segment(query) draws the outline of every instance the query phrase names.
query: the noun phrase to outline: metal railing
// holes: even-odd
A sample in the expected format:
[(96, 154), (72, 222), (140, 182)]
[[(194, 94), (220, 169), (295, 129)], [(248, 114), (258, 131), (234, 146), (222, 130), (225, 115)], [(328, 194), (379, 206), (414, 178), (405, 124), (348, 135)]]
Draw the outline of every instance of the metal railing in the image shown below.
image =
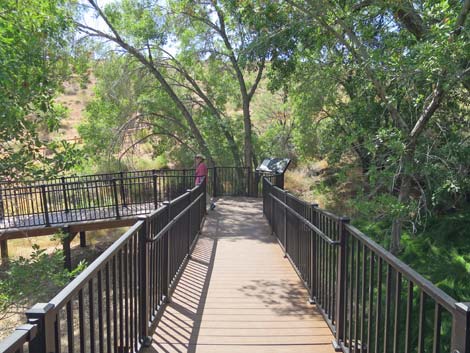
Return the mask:
[(194, 185), (194, 177), (190, 175), (167, 175), (156, 172), (148, 175), (124, 176), (110, 179), (94, 178), (89, 178), (78, 181), (72, 180), (56, 183), (21, 185), (5, 185), (0, 188), (2, 211), (0, 218), (0, 229), (41, 226), (106, 219), (115, 219), (146, 214), (159, 207), (162, 202), (173, 198)]
[(0, 352), (21, 352), (25, 351), (37, 353), (80, 352), (138, 352), (141, 347), (149, 344), (151, 333), (159, 320), (165, 305), (170, 299), (173, 288), (187, 261), (200, 231), (206, 210), (206, 187), (205, 183), (188, 190), (170, 202), (166, 202), (159, 208), (148, 215), (143, 217), (49, 302), (36, 304), (26, 313), (28, 324), (17, 328), (14, 333), (0, 344)]
[(264, 177), (263, 184), (263, 210), (281, 246), (307, 288), (312, 302), (316, 304), (335, 336), (335, 347), (345, 352), (403, 353), (416, 352), (437, 352), (470, 353), (470, 303), (459, 303), (350, 224), (347, 218), (337, 216), (319, 208), (316, 204), (309, 204), (282, 190)]
[[(190, 169), (182, 170), (153, 170), (92, 175), (76, 177), (64, 177), (59, 179), (9, 183), (0, 184), (0, 230), (56, 225), (110, 219), (118, 219), (143, 215), (157, 209), (163, 202), (174, 198), (195, 184), (194, 170)], [(247, 168), (237, 167), (215, 167), (209, 169), (207, 184), (208, 192), (213, 196), (257, 196), (260, 182), (260, 175)], [(282, 176), (273, 176), (280, 182)]]

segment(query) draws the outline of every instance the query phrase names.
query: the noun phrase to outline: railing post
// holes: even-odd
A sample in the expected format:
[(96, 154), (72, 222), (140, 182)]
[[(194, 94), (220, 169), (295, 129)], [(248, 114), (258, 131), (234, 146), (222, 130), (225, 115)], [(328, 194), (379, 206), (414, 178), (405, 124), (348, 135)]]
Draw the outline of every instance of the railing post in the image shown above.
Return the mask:
[(456, 303), (456, 310), (453, 316), (452, 334), (451, 345), (451, 353), (470, 353), (470, 301), (465, 303)]
[[(163, 292), (165, 298), (164, 299), (167, 304), (171, 302), (170, 294), (171, 274), (171, 229), (169, 229), (166, 235), (166, 255), (163, 266), (164, 272), (164, 276), (163, 281), (164, 285)], [(167, 208), (168, 216), (167, 221), (167, 225), (171, 221), (172, 217), (171, 210), (171, 201), (164, 201), (163, 203)]]
[(116, 215), (116, 219), (120, 219), (119, 206), (117, 188), (117, 183), (115, 178), (112, 179), (113, 194), (115, 206)]
[(340, 341), (341, 343), (344, 339), (345, 321), (344, 323), (345, 311), (345, 297), (346, 293), (347, 269), (346, 259), (347, 253), (347, 241), (348, 243), (347, 233), (345, 227), (350, 221), (348, 217), (340, 217), (338, 221), (339, 233), (339, 252), (337, 268), (336, 304), (336, 333), (335, 340), (333, 343), (335, 351), (341, 351)]
[(152, 175), (153, 183), (153, 192), (154, 208), (157, 209), (158, 207), (158, 201), (157, 184), (157, 176), (155, 172), (155, 170)]
[[(310, 298), (309, 300), (310, 304), (315, 304), (316, 302), (317, 286), (316, 288), (317, 280), (317, 270), (316, 266), (317, 252), (317, 236), (316, 234), (312, 237), (311, 246), (311, 255), (310, 259), (311, 263), (311, 279)], [(316, 218), (316, 214), (318, 205), (317, 203), (310, 204), (310, 222), (316, 226), (316, 222), (313, 220)]]
[[(274, 212), (275, 214), (274, 208), (275, 202), (271, 190), (272, 192), (272, 187), (270, 187), (270, 189), (268, 193), (268, 197), (270, 198), (270, 217), (269, 222), (271, 226), (272, 233), (273, 235), (275, 234), (274, 227)], [(275, 235), (278, 237), (279, 239), (279, 235)]]
[(68, 213), (69, 211), (68, 201), (67, 197), (66, 186), (65, 177), (62, 177), (61, 179), (62, 185), (62, 189), (64, 200), (64, 204), (65, 212)]
[(139, 231), (139, 239), (140, 279), (140, 296), (141, 294), (140, 303), (140, 314), (142, 331), (141, 336), (143, 339), (142, 345), (146, 347), (150, 347), (152, 339), (149, 333), (149, 323), (150, 319), (149, 315), (150, 303), (150, 291), (149, 284), (150, 280), (149, 259), (147, 243), (148, 234), (149, 234), (150, 221), (148, 216), (140, 216), (138, 219), (145, 222), (144, 223)]
[(126, 201), (124, 185), (124, 175), (122, 171), (120, 173), (120, 190), (121, 198), (123, 206), (124, 207), (126, 207)]
[(213, 170), (213, 196), (214, 198), (217, 197), (217, 169), (214, 165)]
[(45, 224), (48, 228), (50, 225), (50, 221), (49, 217), (47, 200), (46, 185), (43, 184), (40, 186), (41, 190), (41, 194), (43, 211), (44, 213)]
[[(192, 208), (190, 208), (188, 212), (188, 238), (187, 236), (188, 241), (187, 248), (187, 254), (189, 259), (190, 257), (190, 251), (192, 243), (192, 233), (191, 235), (192, 229), (192, 221), (191, 223), (192, 217)], [(191, 189), (187, 189), (186, 191), (188, 194), (188, 206), (192, 203), (193, 199), (193, 197)]]
[(251, 167), (248, 167), (247, 176), (247, 196), (252, 197), (252, 174)]
[(276, 179), (276, 183), (275, 183), (279, 188), (284, 189), (284, 173), (280, 174), (277, 174), (275, 178)]
[[(284, 211), (283, 213), (284, 219), (284, 225), (283, 229), (284, 237), (284, 257), (287, 257), (288, 251), (288, 243), (287, 224), (287, 209), (284, 205), (283, 207)], [(283, 190), (283, 200), (282, 200), (286, 205), (287, 203), (287, 193), (289, 193), (285, 190)]]
[(55, 329), (57, 317), (53, 310), (54, 306), (49, 303), (37, 303), (25, 313), (29, 324), (34, 324), (38, 326), (38, 334), (30, 343), (30, 352), (39, 353), (57, 353), (57, 349), (60, 344), (55, 336)]
[(0, 219), (1, 221), (4, 217), (4, 205), (3, 203), (2, 188), (0, 184)]

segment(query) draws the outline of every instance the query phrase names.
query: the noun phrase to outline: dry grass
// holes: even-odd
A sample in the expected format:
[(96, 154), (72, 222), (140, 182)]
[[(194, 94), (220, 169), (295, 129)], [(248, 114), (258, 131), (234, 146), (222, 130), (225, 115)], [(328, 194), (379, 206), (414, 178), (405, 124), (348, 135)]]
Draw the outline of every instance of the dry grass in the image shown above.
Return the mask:
[(315, 193), (313, 191), (316, 184), (322, 181), (324, 177), (320, 172), (328, 168), (328, 163), (323, 160), (311, 164), (311, 165), (300, 167), (287, 171), (285, 175), (285, 188), (293, 194), (306, 201), (318, 203), (323, 208), (330, 200), (328, 195)]

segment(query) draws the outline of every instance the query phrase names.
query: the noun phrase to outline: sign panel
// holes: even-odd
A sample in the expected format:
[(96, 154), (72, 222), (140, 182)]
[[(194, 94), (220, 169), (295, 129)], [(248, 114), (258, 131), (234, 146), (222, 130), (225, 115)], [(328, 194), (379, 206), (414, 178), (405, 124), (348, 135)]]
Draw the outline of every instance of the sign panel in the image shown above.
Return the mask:
[(290, 163), (290, 159), (286, 158), (267, 158), (263, 160), (263, 162), (257, 167), (256, 171), (261, 172), (271, 173), (284, 174)]

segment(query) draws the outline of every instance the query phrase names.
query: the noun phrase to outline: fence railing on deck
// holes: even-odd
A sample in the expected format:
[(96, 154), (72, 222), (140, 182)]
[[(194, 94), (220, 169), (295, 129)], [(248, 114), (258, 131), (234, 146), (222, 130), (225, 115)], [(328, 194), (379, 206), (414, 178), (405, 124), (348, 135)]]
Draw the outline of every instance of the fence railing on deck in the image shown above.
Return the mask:
[(194, 177), (190, 175), (167, 175), (157, 172), (148, 175), (122, 176), (118, 178), (87, 178), (78, 181), (70, 180), (58, 183), (52, 183), (24, 185), (4, 185), (0, 187), (1, 212), (0, 217), (0, 229), (42, 226), (50, 226), (56, 224), (91, 221), (105, 219), (119, 219), (125, 217), (147, 214), (159, 207), (163, 201), (172, 199), (194, 185)]
[[(0, 230), (5, 229), (45, 226), (111, 219), (117, 219), (144, 215), (158, 208), (163, 202), (174, 198), (193, 186), (195, 181), (193, 169), (184, 169), (182, 170), (153, 170), (91, 175), (76, 177), (64, 177), (58, 179), (8, 183), (0, 183)], [(209, 169), (207, 184), (208, 193), (213, 196), (257, 196), (261, 178), (260, 175), (248, 168), (228, 167), (215, 167)], [(277, 183), (282, 184), (282, 176), (275, 176)]]
[(263, 181), (263, 210), (280, 244), (309, 291), (311, 301), (315, 303), (336, 336), (336, 348), (345, 352), (389, 353), (434, 352), (470, 353), (470, 303), (459, 303), (390, 253), (374, 242), (350, 224), (347, 218), (337, 216), (319, 208), (317, 204), (308, 204), (276, 186), (265, 177)]
[(151, 333), (160, 318), (164, 305), (168, 302), (177, 278), (181, 273), (197, 238), (206, 210), (206, 187), (205, 183), (188, 190), (172, 201), (164, 203), (161, 207), (141, 219), (112, 245), (87, 268), (49, 302), (37, 304), (27, 312), (28, 324), (17, 328), (14, 333), (0, 344), (0, 352), (12, 353), (23, 352), (40, 353), (77, 352), (122, 352), (131, 353), (138, 352), (142, 345), (149, 345)]

